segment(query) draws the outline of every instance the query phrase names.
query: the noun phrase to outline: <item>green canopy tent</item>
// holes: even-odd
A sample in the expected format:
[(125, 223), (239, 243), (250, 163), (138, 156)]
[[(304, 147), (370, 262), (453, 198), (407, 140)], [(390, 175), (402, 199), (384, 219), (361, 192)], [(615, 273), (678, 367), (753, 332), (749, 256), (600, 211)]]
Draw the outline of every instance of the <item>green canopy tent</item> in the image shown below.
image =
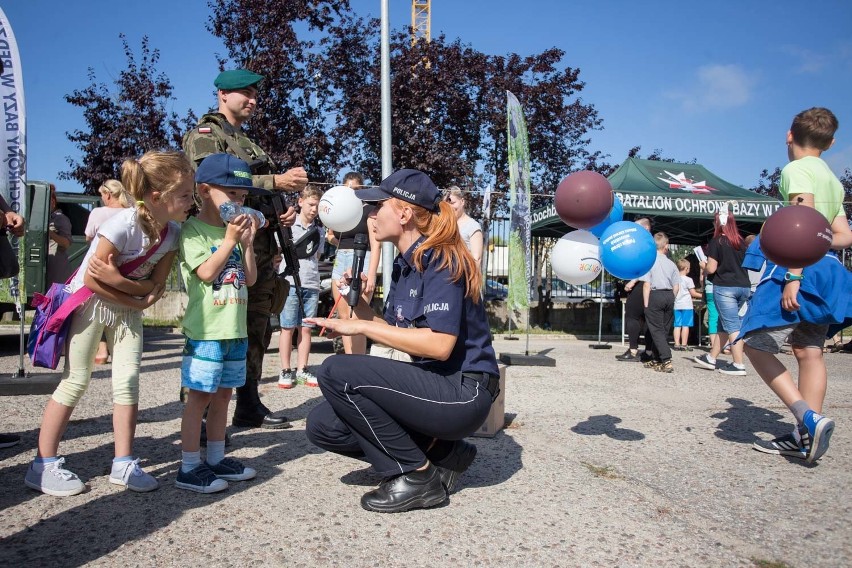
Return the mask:
[[(714, 213), (727, 201), (742, 235), (758, 233), (764, 220), (782, 205), (778, 200), (741, 188), (720, 178), (701, 165), (666, 162), (628, 158), (608, 179), (624, 206), (625, 220), (647, 215), (653, 220), (653, 232), (664, 231), (672, 244), (697, 245), (705, 243), (712, 237)], [(556, 215), (555, 206), (551, 205), (533, 212), (531, 230), (532, 236), (559, 237), (572, 230)]]

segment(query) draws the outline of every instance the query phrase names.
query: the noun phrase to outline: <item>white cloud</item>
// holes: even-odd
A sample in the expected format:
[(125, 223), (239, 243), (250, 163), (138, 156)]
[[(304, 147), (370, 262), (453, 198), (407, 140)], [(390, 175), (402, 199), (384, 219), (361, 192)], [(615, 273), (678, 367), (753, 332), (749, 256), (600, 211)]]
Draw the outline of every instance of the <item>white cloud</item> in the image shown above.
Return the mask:
[(848, 145), (844, 147), (839, 147), (835, 144), (831, 149), (822, 155), (827, 164), (838, 177), (842, 176), (847, 169), (852, 171), (852, 145)]
[(665, 96), (679, 102), (683, 109), (690, 112), (701, 112), (709, 110), (717, 110), (741, 107), (748, 103), (751, 98), (753, 89), (757, 82), (756, 78), (752, 76), (741, 67), (737, 65), (717, 65), (702, 66), (697, 70), (695, 79), (689, 84), (681, 83), (686, 87), (666, 92)]
[(793, 72), (800, 74), (816, 74), (823, 70), (829, 63), (829, 57), (805, 48), (791, 45), (786, 45), (781, 47), (781, 51), (791, 56), (795, 61)]

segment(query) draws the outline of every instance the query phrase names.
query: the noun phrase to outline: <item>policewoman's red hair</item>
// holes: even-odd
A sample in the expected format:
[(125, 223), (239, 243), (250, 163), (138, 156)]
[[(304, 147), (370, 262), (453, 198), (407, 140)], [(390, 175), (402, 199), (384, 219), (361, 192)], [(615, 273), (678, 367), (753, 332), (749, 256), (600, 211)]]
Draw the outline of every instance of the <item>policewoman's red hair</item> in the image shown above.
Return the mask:
[(450, 268), (453, 283), (464, 278), (466, 289), (465, 296), (478, 303), (481, 297), (482, 277), (479, 267), (461, 237), (454, 211), (446, 201), (439, 201), (439, 212), (432, 212), (422, 207), (392, 197), (389, 201), (397, 211), (406, 206), (411, 208), (415, 225), (420, 233), (427, 237), (413, 254), (413, 262), (418, 271), (423, 272), (422, 254), (427, 250), (435, 250), (435, 259), (440, 269)]

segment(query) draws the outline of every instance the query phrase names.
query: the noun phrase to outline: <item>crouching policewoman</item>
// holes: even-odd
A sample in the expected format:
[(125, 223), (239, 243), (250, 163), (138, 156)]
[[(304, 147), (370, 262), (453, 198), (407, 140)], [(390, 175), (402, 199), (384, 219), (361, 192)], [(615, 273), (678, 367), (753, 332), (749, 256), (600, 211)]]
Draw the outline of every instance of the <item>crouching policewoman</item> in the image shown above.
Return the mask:
[(373, 229), (378, 240), (392, 242), (401, 253), (395, 258), (390, 288), (385, 296), (383, 317), (377, 317), (363, 297), (356, 306), (357, 320), (314, 318), (307, 320), (330, 330), (330, 336), (362, 334), (376, 342), (410, 354), (412, 363), (364, 355), (334, 355), (325, 360), (316, 376), (325, 400), (311, 411), (307, 420), (307, 436), (312, 443), (329, 451), (368, 462), (384, 480), (360, 499), (364, 509), (389, 513), (444, 504), (459, 477), (473, 462), (477, 447), (462, 440), (482, 425), (498, 392), (498, 369), (485, 309), (480, 297), (481, 273), (459, 233), (454, 212), (427, 174), (406, 168), (390, 175), (376, 188), (355, 192), (362, 201), (375, 204)]

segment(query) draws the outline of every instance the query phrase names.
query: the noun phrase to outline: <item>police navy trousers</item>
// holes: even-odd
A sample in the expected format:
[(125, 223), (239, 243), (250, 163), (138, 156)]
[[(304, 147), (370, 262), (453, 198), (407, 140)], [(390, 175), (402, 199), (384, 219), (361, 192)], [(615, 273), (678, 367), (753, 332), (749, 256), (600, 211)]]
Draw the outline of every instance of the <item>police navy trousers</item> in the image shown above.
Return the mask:
[(426, 464), (426, 450), (434, 440), (459, 440), (475, 432), (487, 417), (492, 401), (490, 392), (480, 382), (459, 373), (449, 376), (437, 374), (408, 363), (366, 355), (336, 355), (326, 359), (317, 373), (319, 386), (326, 400), (312, 410), (307, 419), (306, 434), (312, 443), (329, 451), (370, 462), (377, 473), (387, 477), (412, 471)]

